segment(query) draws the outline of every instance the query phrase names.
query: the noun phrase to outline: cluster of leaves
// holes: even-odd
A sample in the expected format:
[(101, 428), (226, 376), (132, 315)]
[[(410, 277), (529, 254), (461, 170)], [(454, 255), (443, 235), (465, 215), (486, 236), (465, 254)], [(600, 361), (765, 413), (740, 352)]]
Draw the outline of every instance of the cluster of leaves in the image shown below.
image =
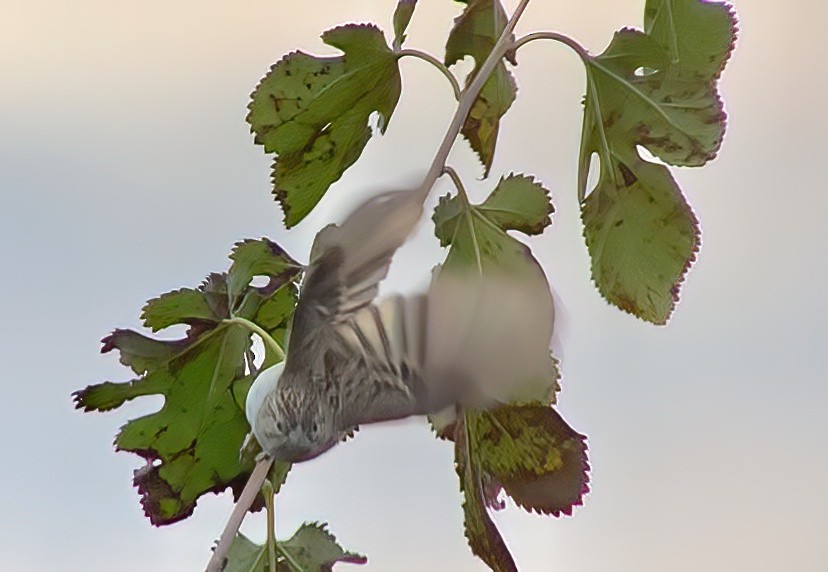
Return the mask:
[[(735, 20), (727, 4), (697, 0), (646, 0), (643, 30), (621, 29), (603, 53), (594, 57), (568, 39), (586, 67), (587, 86), (578, 175), (584, 233), (597, 289), (610, 303), (651, 323), (665, 324), (677, 300), (679, 287), (699, 247), (698, 222), (667, 167), (641, 158), (641, 147), (668, 165), (699, 166), (713, 159), (721, 143), (726, 122), (716, 84), (735, 42)], [(136, 453), (147, 461), (134, 478), (146, 515), (158, 526), (190, 516), (200, 495), (232, 488), (237, 496), (253, 468), (256, 446), (242, 448), (249, 429), (244, 413), (245, 398), (255, 373), (251, 357), (251, 329), (259, 328), (281, 343), (295, 306), (302, 268), (275, 243), (263, 238), (236, 244), (228, 273), (211, 274), (200, 287), (172, 291), (148, 302), (142, 313), (145, 326), (155, 332), (182, 323), (189, 328), (181, 340), (159, 340), (131, 330), (117, 330), (103, 340), (103, 351), (119, 350), (121, 362), (139, 376), (130, 382), (95, 384), (75, 393), (76, 407), (105, 412), (141, 395), (163, 394), (164, 406), (157, 412), (128, 422), (116, 436), (115, 448)], [(346, 25), (324, 32), (322, 41), (343, 53), (325, 58), (295, 51), (276, 63), (253, 91), (247, 119), (257, 142), (274, 155), (273, 188), (289, 228), (299, 223), (361, 154), (373, 132), (384, 133), (401, 95), (399, 60), (417, 0), (399, 0), (393, 19), (394, 37), (390, 47), (377, 25)], [(454, 441), (457, 472), (463, 493), (466, 535), (473, 552), (495, 570), (516, 570), (515, 564), (488, 511), (503, 508), (502, 491), (525, 510), (554, 515), (571, 514), (589, 488), (585, 437), (572, 429), (553, 408), (559, 386), (558, 362), (551, 355), (548, 377), (523, 386), (509, 404), (490, 411), (459, 411), (449, 419), (432, 419), (439, 436)], [(552, 206), (548, 191), (531, 177), (515, 174), (501, 178), (485, 202), (471, 205), (463, 190), (441, 199), (433, 215), (436, 237), (448, 251), (444, 267), (455, 265), (476, 269), (483, 277), (495, 269), (524, 273), (542, 293), (548, 294), (548, 281), (529, 248), (506, 231), (538, 235), (551, 223)], [(493, 163), (500, 123), (517, 96), (517, 84), (508, 66), (516, 66), (515, 47), (504, 51), (470, 108), (460, 132), (478, 155), (487, 178)], [(507, 14), (499, 0), (460, 0), (464, 5), (449, 34), (443, 61), (450, 67), (469, 55), (475, 61), (465, 86), (473, 81), (507, 25)], [(306, 524), (290, 539), (278, 543), (277, 569), (328, 569), (336, 562), (364, 562), (364, 557), (344, 551), (322, 525)], [(264, 549), (238, 534), (228, 555), (228, 570), (266, 570)], [(586, 188), (590, 164), (596, 155), (601, 163), (596, 188)], [(290, 465), (277, 464), (270, 479), (278, 490)], [(251, 285), (256, 275), (269, 278), (265, 287)], [(269, 351), (264, 366), (282, 358)]]
[[(192, 513), (199, 497), (209, 492), (220, 492), (230, 486), (237, 498), (255, 464), (252, 455), (239, 456), (239, 451), (250, 428), (243, 412), (246, 393), (254, 377), (247, 360), (251, 345), (251, 331), (233, 318), (254, 322), (280, 340), (295, 306), (301, 267), (276, 244), (266, 239), (245, 241), (237, 244), (231, 255), (232, 265), (228, 273), (212, 274), (199, 287), (176, 290), (149, 301), (142, 310), (143, 324), (154, 332), (179, 324), (188, 326), (186, 337), (174, 340), (155, 339), (132, 330), (117, 330), (102, 340), (102, 352), (118, 350), (121, 362), (140, 377), (128, 382), (90, 385), (74, 394), (76, 406), (87, 411), (105, 411), (119, 407), (126, 401), (143, 395), (158, 394), (164, 396), (164, 405), (158, 412), (130, 421), (121, 428), (115, 440), (116, 449), (135, 453), (146, 459), (146, 464), (134, 472), (134, 484), (138, 488), (146, 515), (154, 525), (165, 525), (181, 520)], [(267, 276), (267, 284), (258, 288), (250, 284), (254, 276)]]

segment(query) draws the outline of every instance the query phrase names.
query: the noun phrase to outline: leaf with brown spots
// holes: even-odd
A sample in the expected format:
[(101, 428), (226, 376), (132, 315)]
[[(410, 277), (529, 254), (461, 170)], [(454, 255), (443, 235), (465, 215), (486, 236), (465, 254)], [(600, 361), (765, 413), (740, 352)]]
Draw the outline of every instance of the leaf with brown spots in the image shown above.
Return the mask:
[[(462, 128), (461, 132), (478, 156), (485, 169), (484, 176), (488, 176), (495, 152), (500, 120), (509, 109), (516, 98), (517, 85), (502, 60), (497, 65), (476, 99)], [(445, 65), (451, 66), (466, 56), (472, 56), (475, 61), (475, 67), (465, 80), (467, 85), (471, 82), (496, 43), (508, 20), (505, 10), (499, 0), (469, 0), (462, 14), (456, 18), (446, 44)], [(507, 57), (512, 64), (516, 63), (511, 52)]]
[[(212, 274), (199, 288), (178, 290), (149, 301), (143, 311), (146, 326), (156, 331), (176, 324), (190, 325), (186, 337), (176, 340), (157, 340), (131, 330), (116, 330), (103, 340), (103, 352), (118, 350), (123, 364), (131, 368), (140, 377), (125, 383), (107, 382), (90, 386), (73, 394), (77, 407), (88, 411), (113, 409), (136, 397), (153, 394), (164, 395), (164, 404), (157, 412), (132, 420), (122, 427), (115, 440), (115, 449), (133, 452), (144, 458), (147, 464), (135, 471), (134, 478), (146, 514), (154, 525), (164, 525), (183, 519), (192, 513), (199, 497), (209, 492), (219, 493), (230, 486), (238, 496), (255, 463), (248, 455), (240, 459), (239, 450), (249, 430), (243, 407), (251, 379), (246, 370), (246, 357), (251, 347), (251, 332), (243, 326), (225, 321), (233, 316), (253, 320), (269, 331), (283, 328), (292, 315), (300, 266), (268, 239), (238, 243), (231, 256), (234, 262), (228, 274)], [(270, 277), (268, 285), (256, 287), (249, 284), (255, 274)]]
[(379, 129), (383, 134), (400, 96), (401, 83), (396, 54), (387, 46), (383, 33), (374, 25), (347, 25), (327, 31), (322, 36), (324, 43), (344, 51), (342, 56), (320, 57), (298, 52), (290, 53), (272, 67), (253, 92), (247, 119), (258, 143), (264, 146), (266, 152), (277, 154), (273, 170), (274, 193), (285, 213), (285, 225), (291, 227), (301, 221), (316, 205), (331, 185), (358, 159), (371, 136), (369, 117), (376, 112), (379, 117)]
[[(727, 4), (694, 0), (648, 0), (645, 10), (645, 32), (629, 29), (619, 30), (606, 50), (596, 57), (584, 55), (587, 79), (578, 186), (587, 243), (592, 260), (592, 276), (603, 296), (618, 307), (655, 324), (665, 324), (676, 303), (681, 282), (699, 247), (699, 232), (696, 219), (667, 168), (642, 160), (636, 146), (641, 146), (666, 163), (681, 166), (702, 166), (715, 157), (724, 135), (725, 116), (717, 88), (717, 80), (734, 46), (736, 22)], [(596, 187), (585, 201), (587, 178), (593, 155), (600, 157), (600, 173)]]
[(585, 437), (572, 429), (555, 410), (547, 405), (505, 405), (494, 410), (467, 413), (467, 422), (473, 425), (477, 455), (481, 468), (498, 486), (490, 491), (496, 495), (500, 487), (527, 511), (558, 516), (562, 514), (571, 515), (573, 507), (581, 505), (588, 488), (588, 466)]

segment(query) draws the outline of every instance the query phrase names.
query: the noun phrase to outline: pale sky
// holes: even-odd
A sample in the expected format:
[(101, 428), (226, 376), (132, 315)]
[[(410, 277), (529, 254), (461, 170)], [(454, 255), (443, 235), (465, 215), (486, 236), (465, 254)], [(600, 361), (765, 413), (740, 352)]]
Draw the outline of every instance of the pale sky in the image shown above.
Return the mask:
[[(270, 195), (269, 160), (253, 142), (244, 119), (249, 93), (270, 65), (291, 49), (330, 54), (317, 35), (348, 21), (374, 21), (390, 34), (393, 1), (135, 2), (6, 0), (0, 7), (0, 251), (5, 279), (0, 284), (5, 400), (0, 422), (4, 454), (0, 483), (0, 563), (13, 571), (201, 570), (232, 508), (229, 494), (203, 498), (190, 520), (155, 530), (143, 515), (130, 477), (141, 459), (111, 450), (113, 435), (127, 419), (156, 410), (161, 399), (142, 398), (106, 415), (74, 411), (69, 393), (90, 383), (129, 379), (115, 355), (99, 355), (99, 339), (116, 327), (135, 327), (144, 301), (173, 288), (197, 285), (207, 273), (227, 268), (227, 254), (236, 240), (267, 235), (305, 262), (314, 233), (367, 195), (411, 181), (426, 170), (452, 114), (452, 96), (443, 77), (418, 60), (403, 61), (404, 94), (385, 138), (372, 140), (362, 157), (299, 228), (286, 232)], [(530, 516), (511, 504), (495, 518), (522, 571), (823, 571), (828, 563), (828, 456), (824, 352), (828, 319), (824, 176), (828, 89), (822, 52), (828, 9), (823, 2), (737, 1), (741, 38), (721, 84), (730, 126), (719, 158), (707, 168), (673, 170), (703, 226), (703, 249), (682, 290), (682, 300), (668, 328), (649, 326), (608, 306), (590, 284), (574, 186), (584, 75), (577, 58), (560, 45), (535, 43), (520, 51), (518, 102), (505, 119), (490, 182), (475, 182), (481, 171), (463, 142), (450, 158), (476, 197), (483, 197), (501, 174), (516, 171), (537, 175), (552, 191), (557, 210), (552, 227), (530, 243), (566, 307), (569, 322), (562, 334), (565, 374), (559, 410), (573, 427), (589, 437), (592, 491), (571, 519)], [(368, 555), (366, 570), (485, 570), (466, 545), (451, 447), (433, 439), (423, 419), (362, 429), (356, 439), (294, 469), (277, 501), (277, 530), (288, 536), (304, 521), (326, 521), (345, 547)], [(552, 29), (571, 34), (593, 52), (601, 52), (617, 28), (641, 24), (644, 0), (532, 1), (518, 32)], [(441, 254), (428, 220), (394, 265), (384, 292), (420, 290)], [(447, 0), (421, 1), (409, 30), (409, 44), (439, 55), (457, 5)], [(264, 538), (264, 520), (256, 515), (243, 528), (257, 542)], [(432, 193), (432, 202), (450, 189), (444, 181)]]

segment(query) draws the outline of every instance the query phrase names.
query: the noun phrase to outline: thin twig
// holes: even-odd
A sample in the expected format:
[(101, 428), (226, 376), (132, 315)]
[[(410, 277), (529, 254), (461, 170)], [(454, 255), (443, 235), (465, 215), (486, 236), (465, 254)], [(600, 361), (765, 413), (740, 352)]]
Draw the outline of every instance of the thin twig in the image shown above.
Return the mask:
[(272, 457), (266, 456), (258, 461), (245, 486), (233, 510), (211, 558), (206, 567), (206, 572), (221, 572), (224, 566), (228, 549), (236, 535), (248, 510), (259, 492), (273, 462)]
[(259, 335), (266, 347), (273, 351), (279, 361), (284, 360), (285, 356), (285, 352), (273, 338), (272, 336), (257, 324), (245, 318), (234, 316), (234, 317), (223, 320), (224, 323), (228, 323), (240, 325)]
[(276, 572), (276, 549), (275, 526), (274, 491), (269, 480), (265, 479), (262, 486), (262, 491), (265, 497), (267, 516), (267, 547), (269, 563), (269, 569)]
[(455, 113), (421, 187), (422, 198), (424, 202), (435, 183), (442, 173), (449, 153), (481, 89), (497, 65), (512, 45), (510, 38), (520, 17), (528, 4), (530, 0), (521, 0), (502, 32), (494, 47), (471, 82), (462, 93)]
[(468, 196), (466, 192), (465, 188), (457, 172), (450, 166), (446, 165), (443, 169), (442, 174), (448, 175), (457, 190), (459, 195), (463, 197), (466, 203), (468, 203)]
[(559, 42), (569, 47), (578, 54), (582, 60), (590, 57), (588, 51), (576, 41), (568, 36), (555, 32), (534, 32), (521, 37), (512, 44), (511, 49), (515, 51), (527, 43), (532, 41), (544, 39)]
[(402, 49), (397, 54), (399, 58), (401, 58), (406, 56), (413, 57), (423, 60), (429, 63), (439, 70), (448, 80), (452, 87), (456, 101), (459, 100), (461, 96), (461, 90), (458, 82), (456, 78), (443, 63), (430, 54), (414, 49)]

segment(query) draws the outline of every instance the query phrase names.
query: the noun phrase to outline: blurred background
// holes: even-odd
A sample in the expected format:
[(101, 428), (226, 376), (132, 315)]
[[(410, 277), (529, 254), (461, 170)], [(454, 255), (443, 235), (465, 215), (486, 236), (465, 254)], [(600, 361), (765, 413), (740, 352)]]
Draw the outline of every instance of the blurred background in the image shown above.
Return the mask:
[[(203, 498), (191, 519), (157, 530), (144, 517), (130, 480), (141, 459), (111, 450), (114, 434), (127, 419), (157, 410), (160, 398), (143, 398), (105, 415), (74, 411), (69, 393), (90, 383), (130, 377), (113, 354), (99, 355), (99, 339), (116, 327), (138, 328), (143, 301), (174, 288), (197, 285), (207, 273), (226, 269), (231, 245), (242, 238), (268, 236), (305, 262), (315, 231), (373, 193), (410, 184), (425, 172), (454, 109), (446, 79), (421, 61), (403, 59), (404, 94), (384, 139), (376, 138), (310, 217), (289, 233), (270, 194), (269, 159), (253, 144), (244, 120), (249, 94), (269, 66), (293, 49), (329, 55), (318, 34), (348, 21), (375, 21), (390, 35), (393, 0), (131, 2), (6, 0), (0, 6), (0, 237), (3, 383), (0, 561), (4, 570), (202, 570), (233, 505), (229, 494)], [(536, 42), (519, 51), (519, 99), (506, 117), (489, 182), (464, 142), (458, 142), (450, 160), (477, 199), (486, 195), (501, 174), (518, 171), (536, 175), (552, 190), (556, 211), (552, 228), (530, 242), (566, 308), (568, 322), (562, 332), (564, 380), (558, 408), (572, 426), (589, 437), (592, 491), (572, 518), (533, 517), (510, 504), (495, 519), (522, 570), (611, 571), (713, 570), (816, 571), (828, 568), (828, 454), (824, 356), (828, 318), (824, 174), (828, 89), (823, 56), (826, 3), (755, 0), (736, 3), (740, 21), (739, 45), (721, 81), (730, 128), (719, 158), (706, 168), (673, 170), (704, 229), (702, 250), (682, 289), (682, 300), (668, 327), (653, 327), (609, 307), (591, 286), (574, 185), (584, 83), (580, 61), (560, 44)], [(433, 439), (423, 419), (364, 428), (353, 441), (294, 469), (277, 501), (277, 531), (288, 536), (302, 521), (326, 521), (345, 547), (368, 555), (367, 570), (484, 570), (466, 546), (451, 446)], [(617, 28), (642, 25), (643, 0), (533, 1), (517, 32), (551, 29), (571, 34), (594, 53), (602, 51)], [(427, 220), (413, 241), (401, 249), (384, 292), (421, 290), (441, 253)], [(408, 45), (440, 55), (458, 3), (422, 0), (410, 27)], [(242, 529), (257, 542), (264, 538), (264, 520), (257, 514)], [(450, 186), (442, 180), (432, 194), (432, 205)]]

